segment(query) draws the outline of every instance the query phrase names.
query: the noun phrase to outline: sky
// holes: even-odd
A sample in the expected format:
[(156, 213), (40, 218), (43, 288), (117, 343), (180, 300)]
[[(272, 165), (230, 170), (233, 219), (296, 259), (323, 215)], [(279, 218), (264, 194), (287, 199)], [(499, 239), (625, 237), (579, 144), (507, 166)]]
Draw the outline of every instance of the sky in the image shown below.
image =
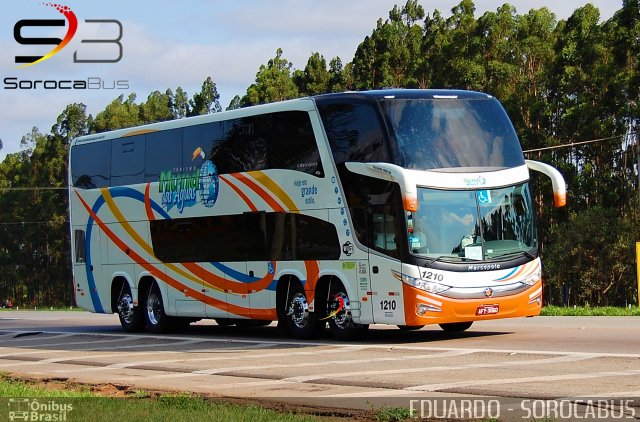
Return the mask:
[[(406, 0), (172, 0), (115, 0), (107, 1), (53, 0), (70, 9), (77, 20), (77, 29), (66, 45), (54, 55), (38, 63), (20, 68), (15, 56), (42, 56), (56, 47), (51, 41), (28, 45), (35, 38), (52, 38), (65, 39), (73, 24), (50, 3), (42, 0), (4, 0), (0, 21), (0, 139), (3, 145), (0, 159), (21, 149), (20, 139), (34, 127), (46, 134), (69, 103), (83, 103), (94, 116), (118, 96), (136, 93), (138, 103), (145, 101), (149, 93), (182, 87), (190, 97), (200, 90), (203, 81), (211, 75), (221, 96), (220, 102), (224, 110), (235, 95), (244, 95), (248, 86), (253, 83), (259, 67), (275, 56), (277, 48), (283, 48), (283, 57), (291, 61), (296, 69), (303, 69), (311, 53), (320, 52), (328, 61), (337, 56), (346, 64), (351, 61), (359, 43), (372, 32), (379, 18), (386, 19), (394, 4), (403, 5)], [(520, 15), (542, 7), (550, 9), (558, 19), (567, 19), (575, 9), (585, 5), (588, 0), (475, 0), (477, 18), (487, 11), (495, 11), (506, 2), (513, 4)], [(428, 15), (437, 9), (447, 18), (460, 0), (418, 0)], [(590, 0), (600, 11), (602, 20), (609, 19), (622, 5), (622, 0)], [(44, 26), (38, 27), (30, 23), (18, 24), (25, 20), (63, 20), (65, 27), (40, 21)], [(59, 81), (80, 81), (92, 89), (58, 89), (75, 83)], [(95, 61), (91, 63), (79, 63), (75, 61)], [(9, 89), (17, 86), (25, 89)]]

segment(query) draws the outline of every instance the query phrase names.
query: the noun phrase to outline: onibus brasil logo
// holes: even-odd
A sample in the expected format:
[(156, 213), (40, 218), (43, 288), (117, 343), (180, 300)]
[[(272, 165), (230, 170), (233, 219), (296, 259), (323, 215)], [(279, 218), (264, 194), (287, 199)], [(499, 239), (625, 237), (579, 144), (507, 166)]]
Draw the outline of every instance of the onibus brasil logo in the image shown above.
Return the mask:
[[(217, 168), (211, 160), (207, 160), (204, 152), (200, 146), (192, 154), (193, 167), (177, 169), (161, 172), (159, 183), (159, 191), (162, 195), (162, 206), (168, 211), (176, 207), (181, 214), (185, 207), (191, 207), (199, 203), (208, 208), (213, 207), (217, 200), (219, 189), (219, 180)], [(201, 166), (197, 167), (196, 162), (203, 160)]]

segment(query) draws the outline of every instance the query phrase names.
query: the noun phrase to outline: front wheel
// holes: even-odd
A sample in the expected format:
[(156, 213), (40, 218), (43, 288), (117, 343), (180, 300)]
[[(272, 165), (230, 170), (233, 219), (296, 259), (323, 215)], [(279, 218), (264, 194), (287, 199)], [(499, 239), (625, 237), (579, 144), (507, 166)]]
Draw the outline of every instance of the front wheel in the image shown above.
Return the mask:
[(342, 286), (338, 285), (331, 288), (327, 305), (327, 316), (329, 323), (330, 332), (334, 339), (345, 341), (352, 340), (363, 334), (368, 329), (368, 325), (362, 324), (358, 324), (353, 321), (350, 301)]
[(471, 327), (472, 323), (473, 322), (459, 322), (455, 323), (447, 323), (439, 324), (442, 329), (446, 332), (455, 333), (464, 331)]
[(142, 310), (139, 306), (135, 306), (132, 297), (129, 285), (125, 283), (122, 287), (117, 302), (117, 312), (121, 325), (126, 332), (132, 332), (130, 333), (141, 332), (144, 328), (145, 322)]
[(169, 331), (172, 323), (171, 317), (165, 314), (163, 301), (159, 287), (155, 281), (149, 290), (149, 292), (145, 304), (145, 313), (144, 311), (147, 329), (153, 333), (165, 333)]

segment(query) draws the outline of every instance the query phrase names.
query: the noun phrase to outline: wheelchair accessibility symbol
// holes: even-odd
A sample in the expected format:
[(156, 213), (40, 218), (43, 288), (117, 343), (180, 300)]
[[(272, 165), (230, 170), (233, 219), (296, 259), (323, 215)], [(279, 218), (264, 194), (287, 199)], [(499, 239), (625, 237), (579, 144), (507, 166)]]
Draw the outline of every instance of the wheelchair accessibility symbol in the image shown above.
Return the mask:
[(482, 204), (487, 204), (491, 202), (491, 195), (489, 190), (480, 190), (478, 191), (477, 192), (477, 198), (479, 203)]

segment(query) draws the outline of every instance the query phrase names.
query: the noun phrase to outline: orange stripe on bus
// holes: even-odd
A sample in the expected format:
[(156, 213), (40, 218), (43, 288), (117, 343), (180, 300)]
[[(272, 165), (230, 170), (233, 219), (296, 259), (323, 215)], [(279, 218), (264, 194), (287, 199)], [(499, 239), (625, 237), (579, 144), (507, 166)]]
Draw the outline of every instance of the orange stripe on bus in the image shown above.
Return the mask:
[(256, 183), (244, 175), (240, 173), (229, 174), (234, 177), (243, 183), (251, 189), (257, 194), (275, 211), (280, 212), (284, 211), (284, 208), (270, 195)]
[(249, 207), (252, 211), (256, 212), (257, 208), (244, 192), (239, 188), (232, 183), (226, 177), (220, 176), (219, 175), (219, 179), (222, 180), (240, 196)]
[(251, 176), (268, 189), (280, 199), (289, 209), (289, 211), (297, 212), (299, 211), (296, 205), (289, 195), (274, 181), (270, 178), (262, 171), (256, 171), (248, 173)]

